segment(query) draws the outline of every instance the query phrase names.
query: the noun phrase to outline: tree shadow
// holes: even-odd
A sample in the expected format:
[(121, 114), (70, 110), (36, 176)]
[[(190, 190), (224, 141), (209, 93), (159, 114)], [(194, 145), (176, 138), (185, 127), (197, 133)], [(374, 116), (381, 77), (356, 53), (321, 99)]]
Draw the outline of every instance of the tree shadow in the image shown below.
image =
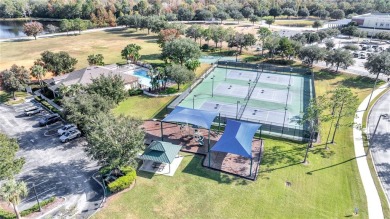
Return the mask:
[[(148, 34), (136, 37), (138, 39), (147, 40), (147, 42), (156, 42), (157, 40), (157, 36), (151, 35), (146, 35)], [(131, 35), (134, 36), (134, 35), (135, 34)]]
[(339, 163), (328, 166), (314, 170), (306, 172), (306, 174), (311, 175), (315, 172), (316, 172), (327, 169), (341, 165), (352, 161), (356, 159), (361, 157), (365, 157), (365, 155), (362, 155), (364, 156), (354, 157)]
[(150, 54), (146, 55), (142, 55), (141, 58), (143, 60), (150, 60), (148, 61), (153, 60), (160, 60), (161, 56), (161, 54)]
[(337, 83), (336, 85), (343, 85), (341, 86), (356, 88), (361, 89), (372, 88), (375, 81), (374, 79), (362, 76), (358, 76), (356, 77), (350, 77), (343, 80)]
[(318, 72), (315, 72), (314, 74), (315, 80), (328, 80), (335, 79), (338, 75), (338, 73), (333, 72), (327, 69), (322, 69)]
[(210, 169), (203, 166), (202, 164), (204, 157), (205, 156), (195, 154), (191, 160), (188, 164), (183, 170), (182, 172), (188, 174), (194, 175), (200, 177), (210, 179), (219, 183), (220, 184), (227, 184), (242, 185), (246, 185), (250, 183), (248, 180), (242, 178), (237, 176), (233, 176), (223, 173), (219, 171)]
[(263, 166), (263, 170), (258, 172), (260, 173), (265, 172), (271, 172), (275, 170), (281, 169), (292, 166), (300, 164), (302, 162), (305, 149), (305, 146), (296, 146), (295, 148), (291, 149), (283, 149), (286, 147), (276, 145), (266, 151), (262, 157), (261, 166)]

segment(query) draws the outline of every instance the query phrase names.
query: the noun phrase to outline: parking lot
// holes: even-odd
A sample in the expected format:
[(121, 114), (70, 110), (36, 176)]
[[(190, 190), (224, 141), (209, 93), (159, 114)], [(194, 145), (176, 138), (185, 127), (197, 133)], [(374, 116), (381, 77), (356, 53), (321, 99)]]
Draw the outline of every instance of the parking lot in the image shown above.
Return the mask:
[[(378, 54), (383, 51), (384, 51), (388, 48), (390, 48), (390, 44), (387, 42), (374, 39), (366, 38), (359, 38), (355, 37), (347, 38), (349, 37), (342, 38), (338, 38), (336, 37), (332, 39), (335, 44), (335, 48), (342, 48), (346, 45), (356, 45), (359, 49), (356, 51), (350, 51), (354, 58), (355, 62), (353, 66), (348, 67), (348, 69), (344, 71), (354, 74), (374, 78), (377, 76), (371, 74), (364, 68), (364, 64), (367, 60), (368, 54)], [(316, 65), (323, 67), (327, 67), (325, 62), (318, 62)], [(387, 77), (384, 75), (380, 75), (380, 79), (387, 80)], [(325, 47), (325, 42), (317, 44), (321, 47)], [(359, 54), (356, 56), (353, 54), (355, 53)], [(364, 50), (363, 47), (367, 47)]]
[(28, 196), (24, 198), (19, 206), (21, 210), (25, 209), (37, 203), (33, 191), (33, 185), (40, 201), (53, 196), (62, 196), (67, 198), (66, 206), (71, 207), (76, 206), (82, 212), (77, 218), (84, 218), (91, 214), (99, 205), (102, 198), (102, 189), (91, 177), (98, 168), (97, 164), (89, 159), (83, 150), (83, 145), (85, 141), (82, 137), (71, 141), (67, 143), (61, 143), (57, 131), (65, 122), (61, 121), (40, 128), (38, 120), (50, 113), (45, 111), (29, 117), (24, 115), (24, 109), (32, 106), (37, 103), (31, 101), (15, 106), (0, 105), (0, 131), (10, 136), (18, 139), (20, 146), (20, 150), (17, 155), (25, 158), (26, 162), (17, 178), (24, 181), (28, 184), (29, 192)]

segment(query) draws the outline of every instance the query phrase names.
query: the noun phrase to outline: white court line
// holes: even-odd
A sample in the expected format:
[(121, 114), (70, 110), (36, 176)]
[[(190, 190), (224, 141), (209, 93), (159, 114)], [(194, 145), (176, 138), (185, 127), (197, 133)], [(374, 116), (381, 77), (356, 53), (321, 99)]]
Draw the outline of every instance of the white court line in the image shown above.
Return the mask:
[(268, 120), (269, 114), (269, 112), (267, 110), (267, 116), (265, 120), (266, 121), (270, 121)]

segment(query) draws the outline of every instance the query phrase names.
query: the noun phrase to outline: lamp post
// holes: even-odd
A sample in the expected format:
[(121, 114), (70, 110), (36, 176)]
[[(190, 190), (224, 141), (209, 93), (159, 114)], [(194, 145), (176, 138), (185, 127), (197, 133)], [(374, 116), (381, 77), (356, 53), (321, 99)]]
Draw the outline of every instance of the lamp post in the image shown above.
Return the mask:
[(261, 65), (257, 64), (257, 76), (256, 78), (258, 81), (259, 77), (259, 70), (260, 66)]
[(236, 115), (236, 121), (238, 119), (239, 107), (240, 101), (237, 101)]
[(39, 208), (39, 211), (42, 212), (42, 209), (37, 195), (35, 187), (35, 184), (32, 185), (35, 197)]
[(193, 95), (193, 110), (194, 108), (195, 103), (194, 105), (195, 102), (195, 97), (198, 95)]
[(376, 87), (377, 82), (379, 77), (380, 72), (378, 72), (378, 73), (375, 80), (374, 85), (374, 86), (370, 95), (366, 108), (366, 111), (369, 107), (369, 105), (374, 91)]
[(390, 119), (390, 118), (389, 114), (381, 114), (378, 119), (376, 126), (372, 135), (372, 137), (370, 137), (370, 142), (369, 140), (370, 145), (371, 145), (375, 135), (377, 129), (380, 121), (382, 117), (385, 119)]
[(225, 82), (227, 78), (227, 62), (225, 62), (225, 71), (226, 69), (225, 74)]
[(249, 96), (250, 90), (251, 80), (249, 80), (248, 85), (248, 93), (247, 97), (249, 100)]
[(215, 75), (213, 75), (211, 79), (212, 81), (212, 91), (211, 89), (212, 96), (213, 98), (213, 93), (214, 81)]

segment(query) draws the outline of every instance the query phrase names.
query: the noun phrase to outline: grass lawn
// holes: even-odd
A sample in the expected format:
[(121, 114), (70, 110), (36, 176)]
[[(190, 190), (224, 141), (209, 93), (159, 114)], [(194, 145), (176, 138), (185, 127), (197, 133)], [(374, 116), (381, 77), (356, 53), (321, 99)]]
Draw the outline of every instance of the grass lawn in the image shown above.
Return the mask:
[(0, 91), (0, 104), (2, 103), (6, 103), (11, 105), (20, 103), (24, 102), (24, 98), (28, 95), (27, 94), (26, 92), (16, 92), (15, 94), (16, 100), (13, 100), (12, 94), (4, 91)]
[(147, 30), (135, 32), (134, 29), (128, 29), (126, 30), (100, 31), (87, 33), (82, 33), (81, 35), (71, 36), (58, 36), (51, 38), (46, 38), (35, 40), (30, 40), (15, 42), (1, 42), (0, 47), (2, 51), (8, 51), (0, 53), (0, 70), (10, 68), (13, 64), (22, 65), (26, 67), (29, 67), (33, 65), (34, 60), (38, 59), (43, 51), (48, 50), (55, 52), (62, 51), (68, 52), (71, 56), (76, 58), (78, 61), (76, 69), (84, 68), (88, 65), (87, 56), (91, 54), (103, 54), (105, 63), (109, 64), (123, 61), (120, 54), (121, 50), (128, 44), (133, 43), (140, 45), (142, 49), (140, 52), (142, 56), (141, 60), (152, 63), (157, 63), (162, 61), (157, 59), (161, 52), (161, 48), (155, 42), (157, 37), (153, 34), (147, 35)]
[(129, 97), (125, 100), (120, 103), (115, 109), (113, 109), (114, 114), (118, 115), (122, 114), (128, 116), (132, 116), (137, 117), (143, 119), (150, 119), (154, 117), (159, 112), (164, 109), (164, 108), (171, 100), (175, 98), (174, 96), (166, 97), (151, 97), (144, 95), (135, 96)]
[(275, 20), (274, 24), (272, 25), (285, 26), (298, 26), (298, 27), (313, 26), (311, 25), (315, 22), (311, 20)]
[[(305, 148), (304, 144), (272, 138), (265, 138), (265, 152), (261, 164), (258, 180), (254, 182), (245, 180), (203, 168), (201, 164), (202, 156), (182, 153), (185, 157), (174, 177), (158, 176), (140, 172), (134, 189), (114, 197), (108, 201), (103, 209), (94, 216), (94, 218), (227, 218), (336, 218), (351, 217), (355, 207), (359, 207), (359, 218), (367, 218), (367, 203), (354, 156), (352, 129), (348, 127), (341, 127), (336, 136), (336, 145), (330, 145), (330, 150), (325, 150), (323, 143), (316, 144), (309, 154), (309, 165), (304, 165), (300, 163), (303, 159)], [(348, 86), (357, 94), (360, 100), (369, 94), (372, 80), (346, 75), (323, 73), (316, 73), (316, 87), (317, 95), (321, 95), (339, 85)], [(329, 124), (323, 123), (321, 129), (322, 143), (326, 137)], [(292, 182), (291, 188), (284, 185), (286, 181)], [(348, 122), (354, 118), (347, 118)]]

